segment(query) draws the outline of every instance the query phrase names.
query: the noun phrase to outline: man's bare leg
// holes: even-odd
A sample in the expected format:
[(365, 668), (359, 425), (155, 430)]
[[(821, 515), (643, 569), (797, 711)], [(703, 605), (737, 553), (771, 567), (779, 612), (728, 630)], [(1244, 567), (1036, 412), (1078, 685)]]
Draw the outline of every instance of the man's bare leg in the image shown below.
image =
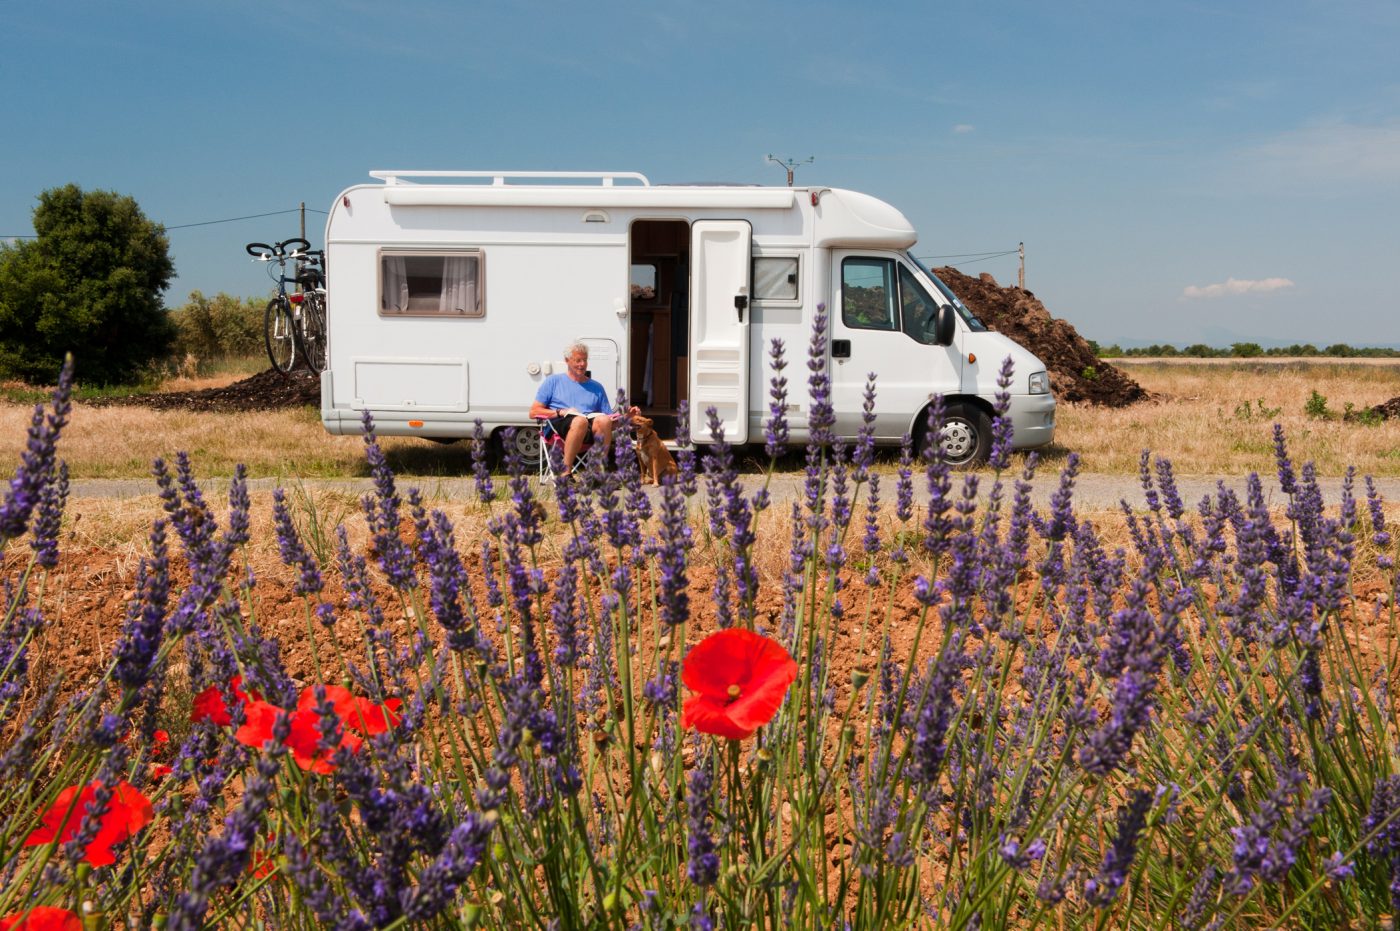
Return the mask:
[(583, 448), (589, 424), (586, 418), (576, 415), (570, 423), (564, 444), (564, 463), (566, 472), (572, 471), (573, 463)]

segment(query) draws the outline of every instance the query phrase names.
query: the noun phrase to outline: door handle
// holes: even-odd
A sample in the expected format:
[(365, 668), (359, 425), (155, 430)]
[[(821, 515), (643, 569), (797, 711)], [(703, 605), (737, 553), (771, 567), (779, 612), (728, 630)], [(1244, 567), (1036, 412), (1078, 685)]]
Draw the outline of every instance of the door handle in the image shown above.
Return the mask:
[(738, 321), (742, 324), (744, 316), (744, 312), (748, 304), (748, 298), (743, 288), (734, 298), (734, 304), (738, 317)]
[(831, 341), (832, 353), (833, 359), (848, 359), (851, 355), (851, 341), (848, 339), (835, 339)]

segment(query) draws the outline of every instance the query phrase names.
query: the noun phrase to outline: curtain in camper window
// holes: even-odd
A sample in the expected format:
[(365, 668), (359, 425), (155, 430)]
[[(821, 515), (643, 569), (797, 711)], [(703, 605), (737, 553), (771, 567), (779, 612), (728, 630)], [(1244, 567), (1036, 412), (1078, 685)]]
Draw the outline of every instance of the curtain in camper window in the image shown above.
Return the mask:
[(408, 310), (409, 302), (409, 293), (406, 258), (402, 256), (384, 256), (382, 263), (382, 286), (381, 307), (382, 311), (402, 313)]
[(477, 289), (477, 262), (475, 257), (461, 256), (448, 256), (443, 259), (442, 282), (438, 309), (439, 313), (474, 313), (477, 309), (476, 301)]

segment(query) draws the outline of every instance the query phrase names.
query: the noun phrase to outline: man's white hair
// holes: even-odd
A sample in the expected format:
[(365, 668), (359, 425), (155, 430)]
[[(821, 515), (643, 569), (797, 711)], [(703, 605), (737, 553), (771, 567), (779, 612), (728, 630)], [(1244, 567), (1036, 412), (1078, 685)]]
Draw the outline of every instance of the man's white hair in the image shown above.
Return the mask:
[(568, 345), (564, 351), (563, 358), (568, 359), (577, 352), (582, 353), (585, 357), (589, 357), (589, 350), (587, 345), (580, 341), (574, 341)]

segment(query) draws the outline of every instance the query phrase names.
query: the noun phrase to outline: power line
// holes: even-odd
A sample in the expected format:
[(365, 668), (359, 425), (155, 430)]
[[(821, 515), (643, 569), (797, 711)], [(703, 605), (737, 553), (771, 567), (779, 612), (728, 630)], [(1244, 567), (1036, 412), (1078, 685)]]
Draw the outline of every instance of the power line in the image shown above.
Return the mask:
[(923, 256), (919, 257), (921, 261), (936, 259), (964, 258), (987, 259), (1017, 254), (1019, 250), (1005, 250), (1007, 251), (960, 254), (951, 254), (932, 256)]
[[(175, 225), (164, 226), (165, 231), (171, 230), (189, 228), (228, 223), (300, 212), (301, 208), (292, 208), (285, 210), (275, 211), (251, 215)], [(38, 237), (33, 234), (16, 234), (12, 235), (0, 235), (0, 239), (34, 239)], [(306, 210), (328, 216), (328, 211), (307, 207)]]

